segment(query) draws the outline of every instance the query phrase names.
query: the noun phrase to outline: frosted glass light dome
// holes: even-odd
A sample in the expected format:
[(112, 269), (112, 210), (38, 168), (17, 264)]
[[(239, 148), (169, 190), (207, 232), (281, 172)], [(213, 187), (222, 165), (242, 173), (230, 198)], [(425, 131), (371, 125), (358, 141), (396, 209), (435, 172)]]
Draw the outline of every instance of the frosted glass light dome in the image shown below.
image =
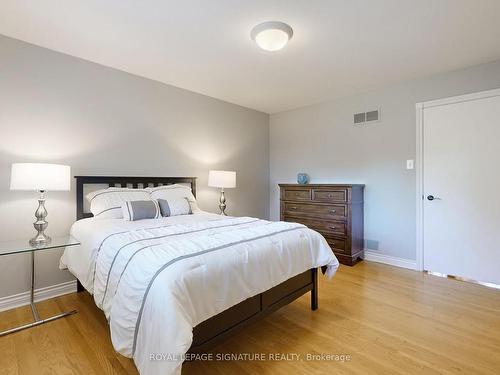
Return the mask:
[(251, 32), (251, 37), (261, 49), (268, 51), (277, 51), (284, 48), (293, 35), (293, 31), (290, 26), (282, 22), (272, 21), (262, 23), (254, 27)]

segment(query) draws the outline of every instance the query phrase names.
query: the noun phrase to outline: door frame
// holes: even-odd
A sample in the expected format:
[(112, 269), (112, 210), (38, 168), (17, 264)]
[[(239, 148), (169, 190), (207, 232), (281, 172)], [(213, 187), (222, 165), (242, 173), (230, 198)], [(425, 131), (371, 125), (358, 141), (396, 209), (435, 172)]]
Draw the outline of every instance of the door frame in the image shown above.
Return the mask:
[(423, 162), (424, 140), (423, 136), (424, 122), (424, 110), (427, 108), (452, 104), (500, 96), (500, 88), (490, 90), (433, 100), (424, 102), (416, 103), (416, 182), (416, 266), (418, 271), (424, 271), (424, 226), (424, 195), (425, 189), (423, 177), (424, 169)]

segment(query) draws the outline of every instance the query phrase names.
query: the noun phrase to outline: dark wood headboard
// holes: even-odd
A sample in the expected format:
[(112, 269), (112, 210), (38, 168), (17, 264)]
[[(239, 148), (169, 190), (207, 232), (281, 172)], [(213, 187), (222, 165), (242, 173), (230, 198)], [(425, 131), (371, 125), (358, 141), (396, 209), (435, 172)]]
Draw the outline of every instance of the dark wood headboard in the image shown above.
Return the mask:
[(138, 177), (116, 176), (75, 176), (76, 182), (76, 214), (77, 220), (92, 217), (92, 213), (88, 213), (84, 212), (84, 185), (91, 184), (106, 184), (110, 187), (128, 187), (137, 188), (139, 187), (144, 188), (153, 186), (154, 187), (179, 183), (190, 184), (193, 195), (196, 196), (196, 177)]

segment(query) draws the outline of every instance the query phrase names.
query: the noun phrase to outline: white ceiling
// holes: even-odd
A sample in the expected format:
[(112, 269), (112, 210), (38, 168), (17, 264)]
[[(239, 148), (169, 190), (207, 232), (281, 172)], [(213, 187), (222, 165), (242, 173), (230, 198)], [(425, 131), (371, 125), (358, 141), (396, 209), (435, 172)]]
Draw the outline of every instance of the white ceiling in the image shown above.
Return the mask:
[[(273, 113), (339, 97), (343, 97), (401, 81), (500, 59), (500, 0), (256, 0), (15, 0), (0, 0), (0, 33), (51, 49), (265, 112)], [(266, 20), (278, 20), (291, 24), (295, 36), (284, 50), (273, 53), (262, 51), (250, 40), (249, 33), (253, 26)]]

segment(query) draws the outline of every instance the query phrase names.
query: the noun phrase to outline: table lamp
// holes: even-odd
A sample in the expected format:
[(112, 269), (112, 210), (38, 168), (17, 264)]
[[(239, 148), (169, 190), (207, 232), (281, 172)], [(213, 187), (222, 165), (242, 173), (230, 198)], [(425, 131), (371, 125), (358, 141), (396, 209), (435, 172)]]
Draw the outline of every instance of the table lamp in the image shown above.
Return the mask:
[(226, 201), (224, 193), (224, 188), (236, 188), (236, 172), (232, 171), (214, 170), (210, 170), (208, 178), (208, 186), (213, 187), (221, 188), (221, 194), (219, 202), (220, 214), (222, 215), (226, 215), (225, 212), (226, 206), (225, 201)]
[(65, 165), (38, 163), (13, 163), (11, 169), (10, 190), (37, 191), (41, 194), (38, 200), (39, 205), (35, 213), (36, 220), (33, 224), (38, 233), (29, 241), (30, 245), (35, 246), (44, 245), (50, 243), (51, 239), (44, 232), (49, 224), (45, 219), (47, 215), (47, 211), (45, 208), (45, 191), (70, 191), (70, 167)]

